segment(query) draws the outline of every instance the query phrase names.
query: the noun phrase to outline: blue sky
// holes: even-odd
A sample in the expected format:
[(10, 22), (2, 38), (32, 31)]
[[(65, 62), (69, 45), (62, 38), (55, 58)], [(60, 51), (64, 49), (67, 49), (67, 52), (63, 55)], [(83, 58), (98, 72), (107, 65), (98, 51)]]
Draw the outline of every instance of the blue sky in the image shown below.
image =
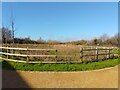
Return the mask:
[(22, 37), (22, 38), (30, 36), (32, 39), (36, 40), (40, 37), (45, 40), (52, 40), (69, 41), (73, 40), (90, 39), (101, 36), (101, 35), (105, 33), (111, 36), (115, 35), (118, 31), (118, 3), (116, 2), (100, 2), (89, 2), (85, 3), (81, 2), (77, 3), (71, 2), (57, 2), (59, 3), (51, 2), (44, 3), (42, 2), (19, 2), (13, 3), (5, 2), (3, 3), (2, 4), (2, 22), (3, 26), (7, 26), (10, 28), (11, 15), (11, 11), (13, 11), (14, 18), (16, 31), (15, 32), (16, 37)]

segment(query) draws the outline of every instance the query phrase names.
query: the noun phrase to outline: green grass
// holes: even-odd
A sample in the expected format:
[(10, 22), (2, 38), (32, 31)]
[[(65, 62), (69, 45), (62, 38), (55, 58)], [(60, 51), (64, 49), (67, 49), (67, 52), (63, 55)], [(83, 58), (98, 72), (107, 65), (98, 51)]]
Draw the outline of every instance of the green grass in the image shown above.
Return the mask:
[(2, 67), (3, 69), (12, 70), (16, 70), (31, 71), (80, 71), (93, 70), (100, 69), (108, 67), (112, 67), (118, 65), (118, 59), (110, 59), (108, 60), (101, 61), (91, 62), (87, 62), (75, 64), (69, 64), (71, 63), (67, 64), (32, 64), (22, 63), (14, 62), (6, 61), (2, 61)]
[(116, 49), (114, 49), (114, 54), (119, 54), (120, 50)]

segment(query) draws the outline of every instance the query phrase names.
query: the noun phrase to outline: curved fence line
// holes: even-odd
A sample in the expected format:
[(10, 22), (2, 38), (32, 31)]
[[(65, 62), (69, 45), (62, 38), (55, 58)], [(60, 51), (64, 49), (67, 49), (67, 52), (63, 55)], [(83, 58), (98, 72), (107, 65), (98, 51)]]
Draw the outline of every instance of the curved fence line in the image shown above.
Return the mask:
[[(5, 52), (0, 52), (1, 55), (5, 55), (8, 57), (6, 58), (2, 58), (0, 59), (5, 60), (17, 62), (20, 62), (27, 63), (25, 62), (30, 63), (64, 63), (71, 62), (75, 63), (84, 62), (84, 58), (87, 57), (95, 57), (96, 60), (100, 59), (99, 58), (99, 56), (107, 56), (107, 58), (115, 57), (114, 56), (114, 54), (113, 49), (115, 48), (97, 48), (99, 47), (95, 48), (82, 48), (79, 53), (80, 53), (79, 58), (80, 59), (75, 61), (69, 60), (66, 59), (69, 57), (72, 57), (72, 55), (56, 55), (56, 53), (52, 53), (55, 55), (35, 55), (33, 52), (33, 55), (29, 55), (29, 53), (27, 52), (32, 51), (53, 51), (58, 52), (57, 49), (35, 49), (31, 48), (33, 49), (26, 47), (28, 48), (21, 48), (5, 47), (0, 47), (1, 49), (5, 49), (7, 51)], [(54, 58), (54, 62), (53, 60), (51, 61), (48, 59), (48, 61), (40, 60), (42, 61), (36, 61), (38, 60), (34, 61), (35, 60), (31, 61), (28, 59), (32, 57), (41, 58), (53, 58)], [(25, 57), (25, 61), (23, 60), (17, 60), (9, 58), (9, 56), (14, 56), (23, 58), (21, 57)], [(15, 50), (21, 51), (22, 50), (26, 52), (26, 54), (18, 54), (14, 53), (14, 49)], [(56, 60), (61, 57), (62, 58), (64, 57), (66, 60), (60, 61), (62, 60)], [(105, 52), (103, 53), (98, 53), (101, 51), (105, 51), (103, 50), (107, 50), (106, 54)], [(13, 50), (12, 54), (11, 52), (10, 54), (9, 50)], [(94, 53), (91, 53), (91, 51), (94, 51)], [(88, 52), (90, 53), (85, 53)]]

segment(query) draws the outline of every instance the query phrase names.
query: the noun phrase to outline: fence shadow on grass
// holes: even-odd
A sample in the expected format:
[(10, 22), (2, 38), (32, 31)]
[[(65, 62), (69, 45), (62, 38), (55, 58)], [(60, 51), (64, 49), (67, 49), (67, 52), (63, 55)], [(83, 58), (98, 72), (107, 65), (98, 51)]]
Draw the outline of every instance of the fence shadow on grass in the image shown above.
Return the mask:
[[(25, 89), (29, 89), (30, 90), (30, 88), (31, 88), (21, 76), (18, 72), (14, 71), (16, 70), (7, 62), (5, 60), (2, 64), (2, 68), (4, 68), (2, 71), (2, 90), (7, 90), (11, 89), (12, 90), (17, 89), (21, 89), (21, 90)], [(5, 68), (3, 67), (8, 66), (6, 67), (13, 70), (5, 70)]]

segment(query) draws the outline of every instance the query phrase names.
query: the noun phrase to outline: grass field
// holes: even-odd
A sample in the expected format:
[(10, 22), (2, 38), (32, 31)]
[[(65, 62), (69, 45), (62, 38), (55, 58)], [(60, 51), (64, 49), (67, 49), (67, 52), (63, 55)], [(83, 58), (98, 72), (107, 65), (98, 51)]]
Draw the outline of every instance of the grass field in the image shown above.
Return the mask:
[(114, 59), (103, 60), (105, 61), (102, 60), (97, 62), (89, 62), (74, 64), (70, 63), (72, 64), (68, 63), (70, 64), (41, 64), (43, 63), (39, 64), (41, 63), (37, 64), (33, 64), (19, 63), (7, 61), (2, 61), (2, 67), (3, 69), (12, 70), (16, 70), (31, 71), (83, 71), (94, 70), (108, 67), (112, 67), (118, 65), (118, 58)]

